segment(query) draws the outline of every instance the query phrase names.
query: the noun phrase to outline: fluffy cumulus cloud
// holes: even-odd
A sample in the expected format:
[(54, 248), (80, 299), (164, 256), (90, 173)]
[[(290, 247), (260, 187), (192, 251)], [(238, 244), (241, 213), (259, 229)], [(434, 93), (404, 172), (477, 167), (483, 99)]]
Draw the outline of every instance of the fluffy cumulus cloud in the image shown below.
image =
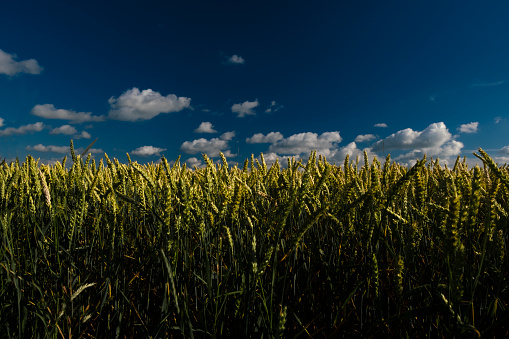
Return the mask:
[(77, 124), (87, 122), (97, 122), (106, 120), (104, 116), (92, 116), (90, 112), (76, 112), (72, 110), (60, 109), (56, 109), (53, 104), (45, 104), (41, 105), (37, 105), (32, 108), (31, 114), (47, 119), (54, 119), (67, 120), (71, 123)]
[[(282, 161), (276, 153), (266, 153), (268, 154), (263, 154), (265, 162), (270, 165), (276, 162), (276, 160), (278, 161)], [(259, 161), (261, 160), (261, 157), (258, 157)]]
[(90, 139), (91, 137), (90, 133), (86, 132), (87, 131), (82, 131), (81, 133), (74, 136), (75, 139)]
[(214, 126), (209, 122), (203, 122), (199, 125), (200, 126), (193, 131), (196, 133), (217, 133), (217, 131), (213, 129)]
[(40, 74), (43, 68), (41, 67), (35, 59), (24, 60), (20, 61), (16, 61), (17, 56), (14, 54), (9, 54), (0, 49), (0, 74), (5, 74), (11, 76), (21, 73), (36, 74)]
[(309, 154), (311, 151), (316, 150), (318, 154), (329, 156), (331, 153), (331, 149), (335, 149), (337, 144), (343, 140), (338, 132), (325, 132), (320, 135), (310, 132), (305, 133), (295, 134), (287, 138), (285, 138), (274, 143), (269, 147), (269, 151), (278, 154), (288, 155)]
[(403, 164), (413, 165), (416, 159), (421, 159), (425, 153), (428, 157), (439, 158), (445, 163), (449, 163), (453, 162), (455, 157), (459, 154), (464, 146), (462, 142), (454, 139), (443, 122), (430, 124), (424, 131), (415, 131), (409, 128), (397, 132), (373, 144), (371, 150), (375, 152), (386, 151), (391, 151), (406, 150), (406, 153), (400, 154), (393, 159)]
[(49, 132), (51, 133), (49, 134), (57, 134), (72, 135), (76, 133), (77, 133), (77, 131), (75, 127), (68, 125), (63, 125), (63, 126), (55, 128)]
[(363, 155), (363, 151), (357, 148), (357, 144), (354, 142), (352, 142), (347, 145), (343, 147), (342, 147), (335, 153), (334, 158), (338, 161), (344, 161), (347, 155), (353, 160), (354, 159), (358, 156)]
[(399, 163), (404, 164), (411, 166), (415, 164), (416, 160), (421, 159), (426, 155), (428, 158), (432, 157), (436, 159), (439, 158), (441, 163), (450, 165), (454, 163), (456, 159), (457, 155), (459, 155), (464, 145), (462, 142), (455, 140), (451, 139), (439, 147), (434, 147), (419, 149), (415, 149), (405, 154), (401, 154), (394, 159), (396, 161)]
[(385, 128), (386, 128), (389, 126), (385, 123), (378, 123), (374, 125), (374, 127)]
[(192, 141), (186, 141), (181, 145), (180, 150), (188, 154), (204, 153), (211, 157), (215, 157), (219, 156), (219, 152), (223, 152), (226, 157), (232, 157), (236, 154), (232, 154), (229, 150), (229, 139), (221, 138), (215, 138), (208, 140), (204, 138), (200, 138)]
[(367, 151), (368, 159), (371, 161), (375, 155), (370, 148), (359, 149), (355, 142), (352, 142), (342, 147), (337, 150), (329, 157), (326, 159), (330, 162), (333, 162), (339, 164), (343, 163), (348, 154), (350, 161), (355, 161), (358, 156), (361, 160), (364, 156), (364, 152)]
[(232, 153), (231, 150), (225, 150), (223, 153), (226, 158), (231, 158), (237, 156), (237, 154)]
[(193, 168), (195, 166), (198, 168), (203, 166), (204, 165), (201, 160), (195, 157), (191, 157), (185, 161), (187, 166), (190, 168)]
[(449, 140), (450, 140), (452, 136), (443, 122), (430, 124), (428, 127), (422, 131), (415, 131), (409, 128), (397, 132), (389, 136), (388, 137), (373, 144), (373, 151), (391, 150), (420, 149), (439, 147)]
[(255, 134), (251, 137), (246, 139), (246, 142), (250, 144), (267, 143), (274, 143), (285, 138), (283, 136), (280, 132), (271, 132), (266, 135), (259, 133)]
[(119, 98), (111, 97), (108, 101), (110, 105), (109, 118), (117, 120), (128, 121), (132, 121), (149, 120), (162, 113), (177, 112), (190, 107), (190, 103), (191, 99), (186, 97), (178, 97), (174, 94), (170, 94), (166, 96), (161, 95), (160, 93), (149, 89), (141, 91), (137, 88), (133, 88), (123, 93)]
[(233, 113), (237, 113), (239, 117), (243, 117), (247, 115), (256, 115), (256, 113), (253, 109), (258, 106), (259, 106), (259, 104), (258, 100), (256, 100), (252, 102), (246, 101), (240, 104), (234, 104), (231, 109)]
[(372, 134), (365, 134), (363, 135), (358, 135), (355, 139), (354, 141), (359, 143), (369, 141), (376, 139), (376, 136)]
[(17, 128), (10, 127), (2, 130), (0, 130), (0, 137), (3, 136), (8, 136), (16, 134), (19, 135), (25, 134), (29, 132), (38, 132), (43, 130), (44, 126), (42, 122), (38, 122), (34, 124), (23, 125)]
[(72, 135), (74, 134), (73, 138), (76, 139), (90, 139), (91, 135), (87, 132), (83, 130), (80, 134), (76, 134), (77, 132), (76, 128), (72, 126), (68, 125), (63, 125), (63, 126), (55, 128), (49, 132), (51, 133), (49, 134), (57, 134)]
[(244, 60), (241, 56), (235, 55), (233, 55), (227, 59), (228, 63), (233, 64), (244, 64), (245, 62), (245, 58)]
[(221, 135), (220, 138), (220, 139), (225, 140), (231, 140), (235, 137), (236, 133), (235, 131), (229, 131), (231, 132), (226, 132)]
[[(48, 152), (65, 154), (69, 154), (70, 150), (69, 146), (62, 146), (46, 145), (38, 144), (34, 146), (28, 146), (27, 145), (26, 150), (32, 151), (43, 152)], [(88, 153), (92, 153), (93, 154), (100, 153), (104, 153), (105, 152), (101, 149), (97, 149), (92, 148), (86, 152)], [(85, 149), (81, 147), (76, 149), (75, 150), (75, 154), (80, 155), (84, 150)]]
[[(273, 162), (277, 159), (279, 159), (279, 156), (275, 153), (263, 153), (263, 155), (264, 159), (267, 163), (268, 161)], [(258, 155), (257, 159), (261, 160), (261, 157), (259, 156)]]
[(479, 123), (477, 122), (470, 122), (472, 123), (464, 124), (460, 125), (457, 130), (461, 133), (476, 133), (478, 128)]
[[(461, 142), (456, 140), (450, 140), (445, 143), (439, 148), (424, 149), (431, 155), (437, 157), (444, 157), (442, 158), (450, 157), (454, 157), (458, 155), (461, 151), (464, 146), (465, 145)], [(433, 151), (435, 151), (435, 154), (433, 154)]]
[(152, 146), (143, 146), (131, 151), (131, 155), (132, 154), (140, 156), (145, 156), (145, 157), (149, 156), (156, 155), (160, 156), (160, 153), (166, 150), (165, 148), (160, 148)]

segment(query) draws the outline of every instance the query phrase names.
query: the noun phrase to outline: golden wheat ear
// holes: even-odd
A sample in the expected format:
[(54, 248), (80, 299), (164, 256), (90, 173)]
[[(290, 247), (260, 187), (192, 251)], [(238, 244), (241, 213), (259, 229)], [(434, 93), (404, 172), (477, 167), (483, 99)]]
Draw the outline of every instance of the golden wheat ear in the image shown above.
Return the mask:
[(90, 149), (95, 143), (97, 141), (98, 137), (96, 137), (96, 139), (82, 152), (81, 157), (83, 157)]

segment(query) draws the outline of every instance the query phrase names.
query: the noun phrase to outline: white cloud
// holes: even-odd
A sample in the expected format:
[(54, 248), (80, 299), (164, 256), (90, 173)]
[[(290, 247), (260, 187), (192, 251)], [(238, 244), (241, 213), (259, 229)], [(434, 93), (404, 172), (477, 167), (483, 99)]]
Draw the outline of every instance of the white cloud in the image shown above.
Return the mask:
[(349, 144), (338, 149), (331, 157), (327, 158), (327, 161), (331, 162), (335, 162), (340, 164), (344, 163), (346, 156), (349, 155), (350, 162), (354, 160), (358, 157), (363, 160), (364, 152), (365, 150), (368, 156), (368, 160), (372, 159), (376, 154), (372, 153), (370, 148), (359, 149), (354, 141)]
[(386, 128), (389, 126), (385, 123), (378, 123), (374, 125), (374, 127), (385, 128)]
[(229, 150), (229, 141), (224, 139), (216, 138), (209, 140), (202, 138), (191, 141), (186, 141), (181, 145), (180, 150), (188, 154), (204, 153), (211, 157), (215, 157), (219, 156), (219, 152), (222, 151), (226, 157), (231, 157), (236, 156), (230, 152), (226, 152)]
[(231, 158), (237, 156), (237, 154), (232, 153), (231, 150), (225, 150), (223, 153), (223, 155), (227, 158)]
[(140, 156), (149, 156), (156, 155), (160, 156), (160, 152), (162, 152), (166, 150), (165, 148), (160, 148), (152, 146), (143, 146), (131, 151), (131, 155), (132, 154)]
[(90, 133), (86, 132), (87, 131), (82, 131), (81, 133), (74, 136), (75, 139), (90, 139), (91, 137)]
[(397, 132), (384, 139), (373, 144), (371, 150), (375, 152), (395, 150), (408, 150), (406, 153), (400, 154), (393, 159), (399, 163), (409, 166), (413, 165), (417, 159), (422, 159), (425, 153), (428, 158), (439, 158), (441, 163), (449, 164), (453, 164), (456, 158), (461, 152), (464, 146), (462, 142), (454, 139), (443, 122), (430, 124), (424, 131), (415, 131), (409, 128)]
[(45, 104), (43, 105), (37, 105), (32, 108), (31, 113), (33, 115), (48, 119), (54, 119), (67, 120), (71, 123), (96, 122), (105, 120), (105, 116), (92, 116), (90, 112), (76, 112), (71, 110), (61, 109), (56, 109), (53, 104)]
[[(281, 164), (282, 159), (275, 153), (271, 152), (272, 153), (263, 154), (264, 158), (264, 159), (267, 165), (271, 165), (276, 162), (277, 159), (280, 163)], [(258, 160), (261, 161), (261, 157), (258, 157)]]
[(355, 139), (354, 141), (359, 143), (367, 141), (372, 141), (370, 140), (376, 139), (376, 136), (372, 134), (366, 134), (364, 135), (358, 135)]
[(424, 131), (415, 131), (409, 128), (399, 131), (389, 136), (388, 137), (373, 144), (373, 151), (404, 149), (422, 149), (426, 148), (439, 147), (452, 138), (452, 136), (443, 122), (430, 124)]
[[(70, 147), (68, 146), (61, 146), (47, 145), (47, 146), (40, 144), (38, 144), (34, 146), (28, 146), (27, 145), (26, 150), (32, 151), (45, 152), (49, 152), (66, 154), (70, 153)], [(95, 149), (93, 148), (86, 152), (89, 153), (93, 153), (91, 154), (99, 153), (103, 153), (105, 152), (101, 149)], [(80, 155), (84, 150), (83, 146), (79, 148), (75, 149), (75, 154)]]
[(195, 166), (198, 168), (202, 167), (204, 165), (201, 160), (195, 157), (192, 157), (188, 159), (184, 162), (187, 164), (187, 167), (192, 168)]
[(233, 113), (238, 113), (238, 117), (243, 117), (246, 115), (256, 115), (256, 113), (252, 110), (256, 107), (260, 105), (257, 99), (256, 100), (252, 102), (246, 101), (244, 103), (240, 104), (234, 104), (231, 109)]
[(71, 135), (77, 133), (77, 131), (75, 127), (68, 125), (63, 125), (63, 126), (55, 128), (51, 131), (50, 130), (50, 134), (58, 134)]
[(228, 58), (228, 63), (235, 64), (244, 64), (245, 62), (245, 61), (242, 57), (237, 55), (234, 55)]
[(117, 120), (128, 121), (132, 121), (149, 120), (162, 113), (177, 112), (190, 107), (190, 103), (191, 99), (186, 97), (178, 97), (172, 93), (164, 97), (158, 92), (149, 89), (141, 91), (135, 87), (122, 94), (119, 98), (111, 97), (108, 101), (111, 107), (109, 114), (109, 118)]
[(0, 118), (0, 127), (4, 126), (4, 119)]
[(435, 159), (439, 158), (441, 163), (450, 165), (454, 163), (457, 157), (460, 153), (462, 148), (465, 147), (463, 143), (456, 140), (449, 140), (442, 145), (438, 147), (434, 147), (419, 149), (415, 149), (405, 154), (402, 154), (396, 157), (394, 160), (401, 164), (409, 166), (414, 166), (416, 159), (422, 159), (425, 153), (428, 158), (432, 157)]
[(498, 116), (494, 118), (495, 124), (501, 123), (500, 122), (501, 120), (502, 122), (503, 118), (499, 116)]
[(14, 54), (9, 54), (0, 49), (0, 74), (5, 74), (11, 76), (20, 73), (36, 74), (40, 74), (43, 68), (41, 67), (35, 59), (32, 59), (20, 61), (14, 61), (18, 57)]
[(28, 146), (27, 145), (26, 150), (32, 151), (45, 152), (61, 153), (63, 154), (71, 152), (69, 146), (57, 146), (51, 145), (45, 146), (41, 144), (38, 144), (34, 146)]
[(460, 154), (461, 150), (464, 146), (465, 145), (461, 142), (456, 140), (449, 140), (439, 148), (424, 149), (425, 153), (426, 151), (428, 155), (431, 155), (437, 157), (444, 157), (442, 158), (450, 157), (454, 156), (455, 157)]
[(381, 151), (400, 150), (408, 150), (408, 152), (399, 155), (393, 159), (402, 164), (410, 166), (414, 164), (416, 159), (421, 159), (426, 153), (427, 157), (440, 158), (442, 163), (450, 164), (454, 162), (456, 157), (460, 154), (464, 144), (454, 139), (443, 122), (430, 124), (424, 131), (415, 131), (409, 128), (397, 132), (384, 139), (377, 142), (372, 145), (371, 151), (377, 152)]
[[(289, 159), (293, 158), (297, 161), (301, 158), (300, 155), (285, 156), (281, 156), (275, 153), (271, 152), (267, 153), (263, 153), (263, 155), (266, 165), (269, 166), (273, 165), (276, 161), (277, 160), (282, 167), (286, 167)], [(258, 161), (261, 161), (261, 157), (259, 156), (257, 157)]]
[(476, 133), (479, 123), (477, 122), (470, 122), (472, 123), (464, 124), (460, 125), (457, 130), (461, 133)]
[(354, 159), (358, 156), (359, 156), (363, 155), (363, 151), (357, 148), (357, 144), (354, 142), (352, 142), (347, 145), (343, 147), (340, 148), (336, 154), (335, 158), (336, 158), (340, 161), (344, 161), (344, 160), (348, 154), (350, 158), (350, 159)]
[(220, 138), (220, 139), (225, 140), (231, 140), (235, 137), (236, 133), (235, 131), (229, 131), (231, 132), (226, 132), (221, 135)]
[(213, 129), (213, 125), (209, 122), (203, 122), (199, 125), (200, 126), (193, 131), (196, 133), (217, 133), (217, 131)]
[(246, 142), (250, 144), (265, 143), (274, 143), (285, 138), (283, 136), (280, 132), (271, 132), (266, 135), (266, 136), (261, 133), (254, 134), (251, 138), (246, 138)]
[[(400, 155), (394, 158), (394, 161), (401, 165), (406, 166), (413, 166), (416, 162), (418, 160), (423, 159), (425, 153), (429, 159), (430, 156), (433, 157), (433, 155), (429, 155), (422, 151), (420, 150), (413, 150), (411, 151)], [(441, 158), (440, 157), (440, 162), (443, 166), (444, 163), (448, 164), (448, 161)], [(436, 155), (434, 158), (436, 159)]]
[(306, 133), (295, 134), (287, 138), (278, 141), (272, 144), (269, 148), (269, 152), (273, 152), (278, 154), (291, 155), (296, 155), (304, 153), (308, 154), (315, 149), (319, 155), (320, 154), (327, 156), (331, 154), (331, 149), (335, 148), (336, 144), (342, 141), (342, 139), (339, 132), (328, 132), (322, 133), (319, 137), (317, 133), (308, 132)]
[(41, 131), (44, 127), (43, 123), (42, 122), (38, 122), (34, 124), (23, 125), (17, 128), (9, 127), (3, 130), (0, 130), (0, 136), (9, 136), (15, 134), (22, 135), (20, 134), (25, 134), (29, 132), (37, 132)]

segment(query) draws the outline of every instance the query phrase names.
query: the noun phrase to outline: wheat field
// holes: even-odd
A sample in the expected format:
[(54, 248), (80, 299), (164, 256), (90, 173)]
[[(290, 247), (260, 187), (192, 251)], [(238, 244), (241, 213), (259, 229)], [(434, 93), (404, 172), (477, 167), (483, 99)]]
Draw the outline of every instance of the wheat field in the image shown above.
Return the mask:
[(434, 160), (420, 159), (411, 169), (390, 161), (390, 155), (382, 162), (346, 158), (341, 166), (328, 163), (325, 158), (312, 153), (306, 162), (289, 159), (287, 164), (267, 166), (263, 158), (246, 160), (243, 167), (230, 166), (222, 154), (219, 165), (204, 155), (206, 167), (189, 169), (177, 159), (171, 166), (164, 157), (156, 164), (122, 163), (105, 155), (100, 162), (76, 154), (71, 143), (71, 159), (44, 166), (32, 157), (0, 166), (0, 223), (2, 235), (0, 254), (0, 327), (6, 337), (21, 338), (243, 338), (424, 337), (479, 337), (509, 334), (508, 227), (509, 172), (507, 167), (497, 165), (481, 148), (476, 155), (485, 166), (469, 168), (459, 156), (452, 169)]

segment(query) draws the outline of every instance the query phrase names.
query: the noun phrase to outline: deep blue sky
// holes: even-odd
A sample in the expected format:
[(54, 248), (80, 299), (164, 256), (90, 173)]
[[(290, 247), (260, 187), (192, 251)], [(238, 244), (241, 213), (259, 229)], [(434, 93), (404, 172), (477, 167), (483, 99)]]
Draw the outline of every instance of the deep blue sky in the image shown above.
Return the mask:
[(234, 164), (262, 151), (268, 160), (290, 156), (306, 158), (311, 150), (317, 150), (333, 162), (342, 162), (346, 154), (359, 155), (364, 150), (379, 157), (391, 154), (394, 159), (409, 163), (424, 154), (450, 161), (458, 155), (469, 155), (480, 146), (501, 162), (509, 162), (509, 19), (509, 2), (453, 1), (323, 1), (146, 1), (26, 1), (3, 4), (0, 13), (0, 156), (9, 160), (30, 154), (44, 162), (60, 161), (68, 152), (69, 139), (73, 139), (77, 148), (86, 146), (97, 137), (93, 156), (99, 160), (103, 151), (125, 163), (127, 151), (138, 162), (157, 161), (162, 154), (172, 161), (179, 155), (191, 165), (203, 163), (201, 153), (207, 153), (216, 161), (221, 150)]

